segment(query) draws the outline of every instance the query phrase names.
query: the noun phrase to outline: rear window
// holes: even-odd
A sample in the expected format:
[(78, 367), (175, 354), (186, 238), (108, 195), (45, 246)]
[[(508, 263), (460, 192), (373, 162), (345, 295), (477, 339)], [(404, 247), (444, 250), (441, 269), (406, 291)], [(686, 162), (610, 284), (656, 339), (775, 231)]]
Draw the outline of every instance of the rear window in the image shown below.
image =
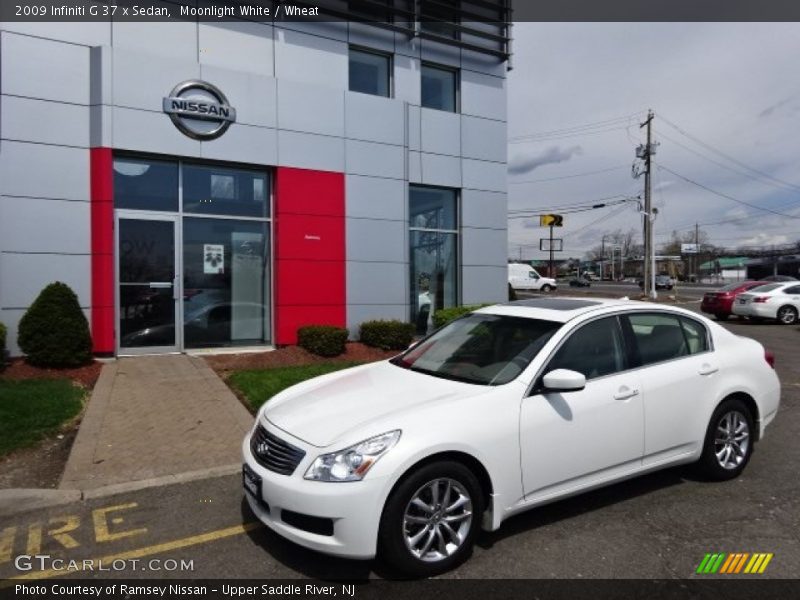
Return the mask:
[(748, 285), (748, 284), (741, 282), (735, 282), (727, 285), (717, 290), (719, 292), (735, 291), (735, 290)]
[(780, 288), (784, 286), (784, 283), (772, 283), (770, 284), (766, 284), (755, 287), (750, 289), (749, 291), (762, 293), (763, 292), (769, 292)]

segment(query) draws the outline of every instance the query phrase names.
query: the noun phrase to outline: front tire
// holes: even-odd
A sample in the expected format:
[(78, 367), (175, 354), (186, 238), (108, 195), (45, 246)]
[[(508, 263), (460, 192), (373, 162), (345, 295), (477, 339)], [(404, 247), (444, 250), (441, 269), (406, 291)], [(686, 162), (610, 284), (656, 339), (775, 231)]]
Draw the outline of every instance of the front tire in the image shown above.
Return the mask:
[(702, 453), (698, 466), (702, 474), (712, 481), (723, 481), (738, 477), (744, 469), (752, 456), (755, 439), (755, 433), (753, 415), (743, 401), (737, 398), (731, 398), (722, 402), (713, 413), (707, 430)]
[(778, 322), (784, 325), (791, 325), (797, 323), (798, 319), (798, 313), (797, 309), (792, 306), (787, 305), (779, 308), (777, 312), (777, 318)]
[(541, 289), (544, 292), (550, 292), (553, 288), (548, 284), (544, 284)]
[(378, 541), (378, 556), (390, 569), (403, 576), (428, 577), (445, 572), (460, 564), (470, 556), (479, 529), (484, 507), (484, 500), (480, 485), (474, 473), (463, 464), (452, 461), (440, 461), (423, 466), (409, 475), (398, 484), (387, 501), (381, 519)]

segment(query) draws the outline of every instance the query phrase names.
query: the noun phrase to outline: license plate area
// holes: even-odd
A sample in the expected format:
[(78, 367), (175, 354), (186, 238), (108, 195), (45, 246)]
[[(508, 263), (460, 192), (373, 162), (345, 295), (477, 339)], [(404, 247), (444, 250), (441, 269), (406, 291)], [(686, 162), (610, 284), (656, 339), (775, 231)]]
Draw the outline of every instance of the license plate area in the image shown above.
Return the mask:
[(242, 482), (244, 489), (258, 501), (263, 504), (262, 493), (262, 478), (252, 470), (247, 464), (243, 464), (242, 471)]

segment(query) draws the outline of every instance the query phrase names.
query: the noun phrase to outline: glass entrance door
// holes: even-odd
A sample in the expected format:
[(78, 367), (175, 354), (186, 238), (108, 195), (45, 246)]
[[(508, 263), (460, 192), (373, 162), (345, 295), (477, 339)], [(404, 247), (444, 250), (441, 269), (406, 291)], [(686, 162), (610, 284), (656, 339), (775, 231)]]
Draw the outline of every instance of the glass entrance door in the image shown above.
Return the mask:
[(177, 275), (177, 217), (129, 215), (118, 214), (117, 222), (118, 290), (118, 334), (120, 354), (153, 353), (177, 351), (180, 347), (179, 332), (177, 327), (178, 317), (179, 279)]

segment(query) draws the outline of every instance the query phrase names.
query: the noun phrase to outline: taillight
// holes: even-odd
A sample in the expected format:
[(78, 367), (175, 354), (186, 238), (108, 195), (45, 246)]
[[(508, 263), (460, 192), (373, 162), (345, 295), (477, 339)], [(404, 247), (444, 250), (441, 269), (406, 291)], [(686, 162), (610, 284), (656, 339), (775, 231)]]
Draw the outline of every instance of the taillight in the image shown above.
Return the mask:
[(752, 302), (755, 303), (764, 303), (768, 301), (770, 297), (766, 296), (760, 296), (762, 297), (757, 297), (753, 298)]
[(765, 350), (765, 359), (769, 366), (774, 369), (775, 367), (775, 358), (774, 353), (770, 352), (772, 351)]

